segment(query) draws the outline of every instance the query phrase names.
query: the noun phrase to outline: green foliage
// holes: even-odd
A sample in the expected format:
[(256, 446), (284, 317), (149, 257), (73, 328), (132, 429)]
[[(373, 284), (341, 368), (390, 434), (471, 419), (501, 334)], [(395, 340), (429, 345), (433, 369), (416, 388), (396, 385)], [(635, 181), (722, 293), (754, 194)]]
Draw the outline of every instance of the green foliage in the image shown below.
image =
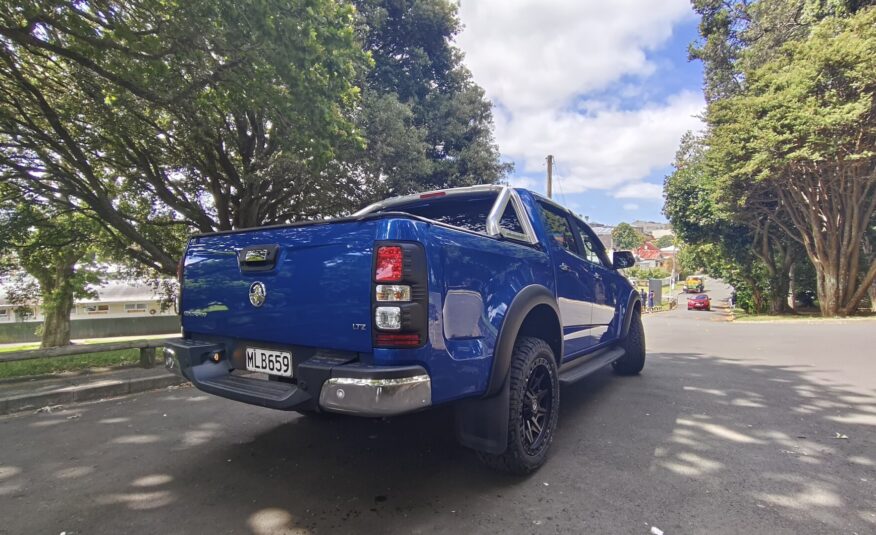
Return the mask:
[(664, 279), (670, 277), (670, 273), (663, 269), (659, 268), (649, 268), (633, 267), (626, 270), (627, 275), (631, 278), (640, 280), (647, 279)]
[(171, 275), (186, 235), (193, 230), (205, 232), (340, 215), (382, 194), (498, 180), (506, 173), (491, 138), (491, 108), (461, 63), (461, 54), (451, 41), (459, 27), (455, 5), (446, 0), (192, 0), (118, 0), (70, 4), (56, 0), (30, 0), (0, 8), (0, 135), (0, 178), (45, 199), (67, 203), (68, 208), (87, 208), (102, 221), (112, 239), (140, 264)]
[(628, 223), (622, 222), (615, 227), (612, 231), (612, 239), (615, 249), (620, 250), (631, 250), (639, 248), (645, 243), (645, 237)]
[(763, 216), (783, 230), (785, 236), (800, 243), (816, 268), (820, 304), (824, 315), (851, 314), (876, 276), (876, 262), (862, 263), (862, 246), (867, 224), (876, 209), (876, 178), (871, 171), (876, 161), (876, 116), (873, 97), (876, 85), (876, 7), (847, 18), (828, 17), (812, 25), (806, 38), (789, 41), (761, 65), (746, 71), (745, 91), (710, 104), (707, 115), (711, 128), (708, 142), (710, 167), (715, 173), (721, 202), (731, 211), (745, 211), (756, 217)]
[(694, 9), (702, 15), (701, 40), (692, 46), (690, 56), (705, 62), (708, 130), (703, 139), (684, 138), (673, 174), (666, 179), (666, 213), (682, 239), (696, 245), (714, 244), (717, 255), (732, 264), (743, 291), (750, 290), (752, 307), (762, 309), (762, 295), (767, 294), (771, 311), (782, 311), (790, 282), (789, 272), (805, 253), (814, 269), (823, 315), (850, 314), (876, 276), (876, 265), (862, 248), (867, 223), (876, 208), (876, 179), (871, 172), (876, 158), (876, 126), (873, 95), (876, 87), (876, 8), (867, 7), (875, 2), (803, 0), (763, 0), (728, 3), (718, 0), (695, 0)]
[(380, 197), (432, 189), (496, 182), (510, 170), (510, 165), (500, 163), (497, 148), (493, 142), (491, 106), (462, 63), (462, 52), (451, 43), (460, 28), (456, 4), (445, 0), (352, 0), (360, 15), (359, 29), (364, 47), (374, 60), (374, 68), (369, 71), (364, 82), (365, 104), (361, 124), (367, 146), (362, 167), (372, 173), (372, 183), (380, 182), (371, 194)]
[(79, 211), (60, 209), (52, 204), (46, 205), (6, 184), (0, 183), (0, 257), (6, 257), (12, 266), (4, 278), (7, 283), (4, 289), (10, 302), (18, 305), (17, 313), (29, 312), (29, 304), (39, 302), (45, 319), (44, 328), (38, 333), (42, 338), (44, 348), (69, 344), (69, 316), (75, 298), (89, 296), (88, 285), (98, 283), (102, 272), (97, 262), (99, 257), (108, 258), (108, 246), (100, 240), (103, 234), (99, 224)]
[(141, 262), (172, 273), (188, 226), (203, 231), (241, 227), (341, 210), (341, 200), (354, 195), (359, 184), (346, 180), (315, 179), (328, 170), (343, 146), (362, 143), (350, 117), (361, 93), (354, 82), (370, 62), (356, 42), (352, 7), (331, 0), (180, 2), (137, 0), (82, 4), (81, 9), (61, 8), (57, 1), (31, 1), (21, 9), (0, 10), (0, 33), (8, 43), (0, 53), (0, 137), (7, 148), (0, 159), (3, 176), (48, 197), (58, 192), (88, 205)]
[(664, 235), (659, 238), (655, 241), (655, 245), (660, 248), (664, 248), (672, 246), (675, 244), (675, 237), (672, 235)]

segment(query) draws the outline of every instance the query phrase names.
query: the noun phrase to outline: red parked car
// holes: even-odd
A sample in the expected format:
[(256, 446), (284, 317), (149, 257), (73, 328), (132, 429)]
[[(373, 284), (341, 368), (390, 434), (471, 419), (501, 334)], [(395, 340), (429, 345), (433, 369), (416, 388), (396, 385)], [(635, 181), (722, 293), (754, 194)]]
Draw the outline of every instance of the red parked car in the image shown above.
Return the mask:
[(700, 294), (688, 298), (687, 303), (687, 310), (701, 310), (710, 311), (711, 306), (711, 302), (710, 297), (706, 294)]

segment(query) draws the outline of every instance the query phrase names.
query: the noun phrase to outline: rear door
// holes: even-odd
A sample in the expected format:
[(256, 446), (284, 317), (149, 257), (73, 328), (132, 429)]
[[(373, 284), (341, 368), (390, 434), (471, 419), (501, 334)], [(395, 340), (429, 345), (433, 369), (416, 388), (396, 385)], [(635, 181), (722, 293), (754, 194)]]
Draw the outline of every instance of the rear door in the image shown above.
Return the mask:
[(569, 358), (594, 345), (596, 341), (591, 334), (592, 309), (595, 298), (591, 275), (580, 256), (579, 245), (569, 218), (566, 212), (552, 205), (539, 200), (538, 204), (543, 223), (549, 238), (548, 246), (554, 266), (557, 284), (557, 298), (560, 309), (564, 340), (564, 358)]
[(610, 325), (615, 320), (618, 309), (618, 301), (623, 287), (621, 283), (622, 275), (612, 268), (610, 262), (602, 244), (589, 227), (581, 219), (573, 218), (572, 222), (578, 239), (582, 257), (586, 262), (586, 267), (592, 278), (594, 298), (591, 320), (591, 332), (597, 343), (609, 341)]

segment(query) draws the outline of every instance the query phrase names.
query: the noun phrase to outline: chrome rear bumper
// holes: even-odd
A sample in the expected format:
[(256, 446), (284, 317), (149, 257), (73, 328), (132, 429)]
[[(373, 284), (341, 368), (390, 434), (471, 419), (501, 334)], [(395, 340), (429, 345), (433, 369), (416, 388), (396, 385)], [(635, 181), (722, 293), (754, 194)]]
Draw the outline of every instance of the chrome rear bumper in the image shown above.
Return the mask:
[(431, 406), (431, 378), (422, 366), (379, 366), (339, 362), (324, 358), (313, 358), (299, 363), (296, 368), (296, 383), (273, 381), (243, 376), (234, 373), (227, 357), (211, 363), (208, 356), (225, 350), (221, 344), (191, 340), (181, 340), (168, 343), (165, 352), (165, 366), (169, 372), (186, 377), (200, 390), (231, 399), (281, 410), (320, 410), (369, 417), (384, 417), (416, 411)]
[(324, 383), (320, 393), (319, 404), (322, 409), (327, 411), (364, 416), (387, 416), (411, 412), (431, 406), (431, 379), (426, 373), (407, 377), (387, 378), (333, 377)]

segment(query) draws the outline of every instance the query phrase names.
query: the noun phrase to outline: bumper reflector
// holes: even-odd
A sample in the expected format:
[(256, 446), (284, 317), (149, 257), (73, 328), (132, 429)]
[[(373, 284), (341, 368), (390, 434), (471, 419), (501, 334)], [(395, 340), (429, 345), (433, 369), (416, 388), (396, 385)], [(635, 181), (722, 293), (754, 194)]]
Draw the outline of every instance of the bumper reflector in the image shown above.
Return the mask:
[(416, 333), (377, 333), (375, 337), (375, 341), (378, 346), (404, 346), (415, 347), (420, 345), (420, 336)]

